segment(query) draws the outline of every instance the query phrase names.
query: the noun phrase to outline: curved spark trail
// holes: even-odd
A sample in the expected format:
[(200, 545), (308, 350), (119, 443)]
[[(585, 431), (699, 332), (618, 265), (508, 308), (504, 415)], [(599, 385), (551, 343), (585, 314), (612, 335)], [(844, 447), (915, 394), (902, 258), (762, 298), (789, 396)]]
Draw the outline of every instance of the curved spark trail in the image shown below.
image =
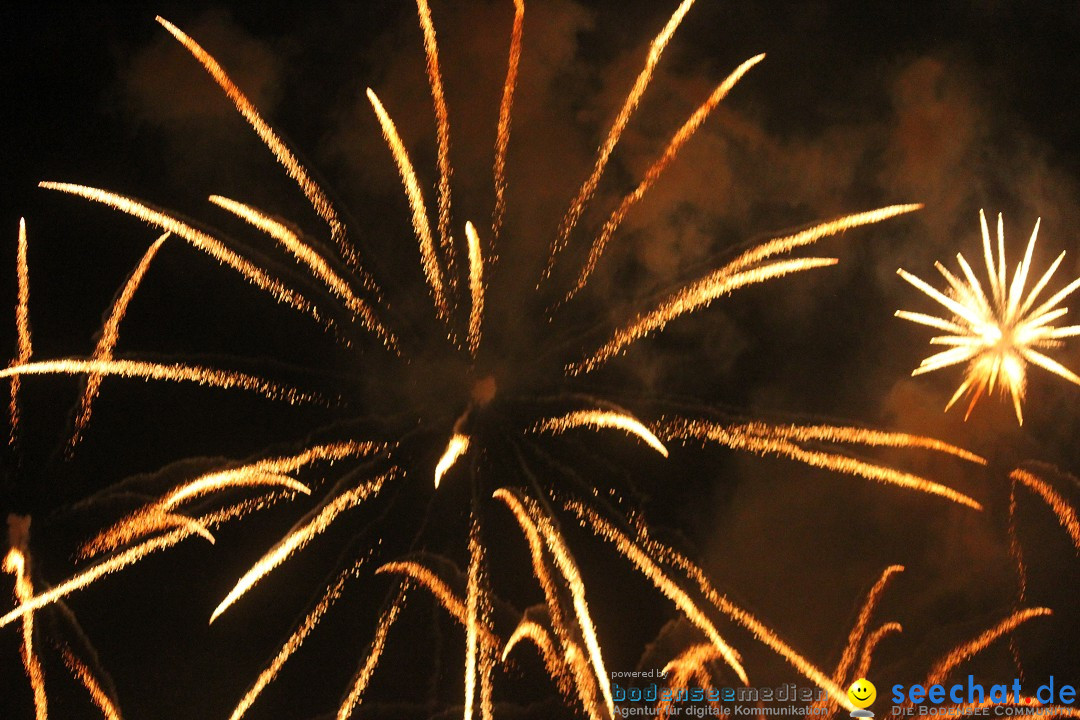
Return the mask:
[[(24, 668), (33, 690), (36, 720), (48, 720), (48, 703), (46, 694), (44, 673), (40, 661), (35, 652), (33, 639), (34, 631), (34, 617), (32, 612), (23, 613), (22, 633), (23, 639), (20, 649)], [(15, 576), (14, 595), (18, 603), (26, 604), (34, 595), (33, 585), (28, 575), (26, 554), (18, 548), (11, 547), (4, 559), (3, 570)]]
[(64, 647), (62, 653), (64, 662), (73, 676), (81, 682), (88, 692), (93, 702), (102, 713), (104, 720), (123, 720), (114, 700), (103, 688), (88, 666), (76, 657), (69, 648)]
[(429, 5), (427, 0), (416, 0), (420, 25), (423, 32), (427, 74), (431, 91), (436, 120), (436, 129), (438, 148), (439, 181), (438, 186), (438, 209), (440, 242), (447, 259), (448, 273), (452, 287), (456, 284), (455, 255), (450, 229), (451, 207), (451, 187), (450, 182), (452, 171), (449, 155), (450, 144), (449, 117), (439, 64), (437, 39)]
[(286, 304), (310, 316), (317, 321), (321, 321), (319, 313), (307, 300), (262, 269), (225, 246), (221, 241), (177, 219), (130, 198), (104, 190), (69, 183), (41, 182), (40, 187), (75, 195), (107, 206), (137, 218), (167, 232), (174, 234), (186, 240), (193, 246), (240, 273), (248, 282), (269, 293), (278, 301)]
[(394, 157), (411, 207), (413, 228), (419, 243), (423, 269), (429, 286), (432, 292), (439, 317), (445, 320), (449, 317), (449, 307), (445, 292), (442, 274), (439, 264), (434, 241), (432, 237), (423, 193), (407, 151), (397, 131), (395, 124), (372, 89), (368, 87), (367, 96), (377, 116), (385, 139)]
[(1028, 608), (1014, 613), (972, 640), (956, 647), (946, 654), (930, 671), (924, 684), (927, 687), (936, 684), (940, 684), (948, 675), (950, 671), (1004, 635), (1008, 634), (1024, 623), (1033, 618), (1052, 615), (1052, 611), (1048, 608)]
[[(124, 317), (131, 302), (158, 251), (169, 236), (167, 231), (149, 247), (130, 276), (112, 306), (92, 356), (95, 361), (113, 361), (113, 352), (119, 340), (119, 326)], [(98, 394), (102, 380), (101, 375), (91, 374), (87, 376), (86, 384), (75, 420), (73, 433), (69, 441), (69, 448), (73, 449), (78, 444), (91, 416), (93, 403)], [(28, 357), (21, 362), (30, 361)]]
[(740, 288), (797, 272), (834, 265), (838, 260), (827, 258), (805, 258), (759, 264), (770, 257), (814, 243), (821, 239), (853, 228), (875, 223), (922, 208), (920, 204), (891, 206), (871, 211), (846, 216), (814, 226), (798, 233), (768, 241), (744, 253), (728, 264), (670, 296), (651, 312), (639, 315), (628, 325), (617, 331), (613, 337), (590, 357), (566, 367), (568, 374), (575, 375), (590, 372), (624, 351), (627, 346), (655, 331), (661, 330), (673, 319), (708, 305), (713, 301)]
[(560, 434), (579, 427), (588, 427), (596, 429), (609, 428), (621, 430), (640, 439), (665, 458), (668, 457), (668, 450), (654, 433), (637, 419), (627, 414), (613, 411), (585, 410), (572, 412), (560, 417), (550, 418), (539, 421), (531, 428), (531, 432)]
[(1023, 469), (1017, 468), (1010, 473), (1010, 479), (1025, 486), (1040, 497), (1057, 517), (1058, 521), (1069, 535), (1078, 552), (1080, 552), (1080, 521), (1074, 508), (1049, 484), (1032, 473)]
[(341, 299), (354, 318), (359, 319), (365, 328), (375, 333), (389, 349), (396, 350), (397, 346), (396, 338), (378, 319), (370, 305), (355, 295), (348, 282), (332, 269), (326, 259), (313, 248), (300, 240), (296, 233), (287, 227), (248, 205), (221, 196), (211, 195), (209, 201), (245, 220), (277, 241), (285, 248), (334, 294)]
[(0, 628), (93, 583), (100, 578), (119, 571), (154, 553), (171, 547), (195, 534), (194, 525), (206, 527), (241, 518), (252, 511), (267, 507), (277, 499), (270, 495), (236, 504), (198, 518), (195, 524), (181, 527), (141, 543), (115, 555), (77, 574), (60, 584), (23, 602), (0, 618)]
[(508, 183), (506, 177), (506, 158), (509, 144), (514, 96), (517, 82), (523, 39), (525, 5), (523, 0), (514, 0), (515, 9), (508, 63), (507, 73), (503, 88), (496, 139), (493, 173), (496, 199), (492, 222), (493, 237), (497, 242), (502, 227), (506, 206), (506, 192)]
[(232, 81), (217, 61), (190, 37), (170, 22), (159, 16), (155, 19), (191, 53), (226, 94), (241, 114), (292, 179), (297, 183), (318, 215), (329, 225), (332, 238), (345, 259), (355, 268), (360, 267), (355, 253), (345, 238), (345, 229), (331, 203), (317, 183), (312, 180), (307, 171), (278, 135), (263, 119), (256, 108)]
[(675, 31), (693, 4), (694, 0), (683, 0), (660, 33), (652, 41), (646, 61), (623, 105), (615, 119), (601, 148), (592, 172), (581, 187), (560, 224), (558, 234), (553, 244), (544, 277), (549, 276), (554, 266), (555, 258), (565, 247), (573, 230), (594, 193), (607, 164), (627, 125), (631, 116), (639, 104), (666, 47)]
[[(32, 341), (29, 317), (29, 273), (27, 255), (28, 244), (25, 218), (20, 218), (18, 237), (17, 264), (18, 290), (18, 300), (16, 306), (16, 324), (18, 343), (18, 353), (12, 364), (17, 365), (29, 363), (32, 355)], [(17, 374), (11, 377), (9, 414), (10, 420), (10, 440), (13, 444), (17, 436), (19, 417), (18, 397), (21, 389), (21, 379)]]
[(466, 234), (468, 243), (469, 281), (471, 300), (468, 336), (468, 345), (471, 356), (475, 358), (480, 346), (484, 307), (484, 295), (483, 264), (480, 241), (474, 226), (471, 222), (466, 222)]
[(384, 482), (394, 479), (394, 474), (390, 473), (379, 477), (341, 494), (328, 504), (310, 520), (292, 531), (258, 561), (239, 579), (234, 587), (211, 614), (210, 620), (211, 624), (229, 607), (265, 576), (296, 552), (304, 548), (312, 539), (326, 530), (341, 513), (359, 504), (379, 492)]
[[(830, 436), (840, 439), (864, 437), (857, 432), (844, 432), (851, 429), (840, 428), (834, 435), (821, 426), (803, 433), (799, 427), (772, 426), (758, 423), (746, 425), (725, 426), (705, 421), (676, 418), (663, 427), (663, 434), (670, 439), (694, 439), (713, 442), (732, 448), (763, 454), (774, 454), (790, 458), (810, 466), (836, 471), (939, 496), (977, 510), (982, 510), (982, 505), (969, 496), (934, 481), (889, 467), (870, 463), (833, 452), (805, 448), (788, 439), (825, 439)], [(984, 464), (984, 460), (973, 454), (929, 438), (921, 438), (917, 446), (928, 447)], [(908, 446), (902, 434), (870, 434), (868, 444), (885, 444), (895, 446)]]
[(53, 374), (113, 376), (175, 382), (188, 382), (220, 388), (236, 388), (257, 393), (269, 399), (285, 400), (291, 404), (320, 402), (318, 397), (287, 386), (281, 385), (247, 374), (203, 367), (129, 360), (100, 360), (58, 359), (11, 366), (0, 371), (0, 378), (28, 375), (48, 375)]
[(740, 79), (755, 65), (765, 58), (765, 54), (759, 54), (743, 63), (725, 79), (672, 137), (660, 158), (655, 161), (637, 187), (623, 199), (604, 225), (600, 233), (593, 242), (589, 255), (574, 287), (570, 290), (565, 299), (569, 300), (583, 288), (592, 274), (606, 246), (632, 207), (638, 203), (675, 159), (681, 150)]
[(255, 682), (238, 704), (230, 716), (230, 720), (240, 720), (250, 708), (261, 693), (277, 676), (287, 661), (300, 647), (325, 614), (341, 595), (345, 582), (350, 575), (355, 575), (358, 567), (354, 567), (342, 574), (329, 587), (319, 602), (285, 643), (268, 666), (259, 676)]

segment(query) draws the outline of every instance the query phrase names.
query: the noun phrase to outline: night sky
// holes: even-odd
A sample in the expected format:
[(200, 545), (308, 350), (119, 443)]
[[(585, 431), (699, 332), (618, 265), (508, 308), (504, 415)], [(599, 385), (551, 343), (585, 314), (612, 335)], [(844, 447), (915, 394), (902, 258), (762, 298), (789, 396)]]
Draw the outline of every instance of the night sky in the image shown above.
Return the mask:
[[(897, 619), (905, 631), (881, 643), (870, 672), (878, 687), (921, 680), (939, 656), (1013, 612), (1017, 583), (1007, 529), (1010, 470), (1034, 462), (1073, 505), (1080, 503), (1080, 389), (1033, 367), (1022, 429), (1006, 400), (986, 397), (964, 423), (963, 407), (941, 412), (963, 375), (959, 367), (912, 379), (932, 332), (893, 317), (894, 310), (938, 311), (894, 272), (900, 266), (941, 286), (932, 263), (979, 258), (978, 210), (1002, 214), (1012, 263), (1041, 216), (1036, 269), (1068, 250), (1054, 289), (1080, 274), (1080, 9), (1075, 3), (965, 2), (773, 2), (698, 0), (673, 38), (553, 281), (566, 284), (594, 234), (695, 107), (744, 59), (765, 52), (614, 237), (586, 293), (547, 319), (553, 295), (533, 291), (559, 223), (674, 2), (531, 0), (526, 13), (524, 50), (509, 152), (507, 221), (490, 271), (484, 347), (474, 368), (448, 348), (427, 294), (401, 183), (363, 90), (373, 87), (397, 122), (432, 208), (437, 178), (435, 128), (413, 2), (318, 3), (38, 3), (3, 7), (3, 191), (0, 195), (0, 307), (11, 307), (2, 347), (15, 358), (16, 240), (19, 217), (28, 222), (33, 359), (89, 356), (111, 299), (158, 232), (107, 208), (36, 187), (43, 180), (82, 183), (139, 197), (215, 232), (288, 279), (300, 272), (271, 242), (206, 201), (216, 193), (263, 208), (328, 244), (326, 227), (206, 73), (153, 19), (164, 15), (213, 53), (335, 201), (410, 353), (405, 364), (368, 339), (345, 345), (177, 238), (166, 241), (121, 327), (119, 356), (241, 369), (341, 399), (329, 406), (292, 407), (240, 392), (107, 378), (88, 431), (72, 459), (63, 453), (83, 382), (66, 376), (24, 379), (19, 442), (1, 453), (0, 514), (30, 514), (35, 584), (56, 584), (77, 570), (73, 552), (86, 537), (177, 482), (227, 462), (293, 452), (325, 439), (404, 437), (402, 488), (347, 516), (209, 627), (205, 621), (239, 576), (314, 504), (303, 497), (220, 529), (214, 547), (194, 538), (66, 599), (86, 641), (66, 613), (54, 609), (36, 616), (53, 717), (97, 717), (55, 650), (60, 641), (98, 658), (128, 718), (224, 718), (332, 577), (374, 546), (380, 562), (420, 551), (443, 557), (460, 589), (471, 490), (484, 498), (497, 622), (542, 601), (519, 529), (489, 491), (524, 484), (530, 471), (555, 490), (581, 494), (544, 463), (520, 462), (510, 437), (578, 392), (612, 401), (647, 420), (687, 410), (711, 418), (849, 424), (935, 436), (987, 457), (985, 468), (915, 450), (866, 454), (976, 496), (983, 513), (899, 488), (724, 449), (676, 446), (667, 462), (616, 435), (537, 441), (584, 485), (641, 510), (655, 535), (698, 560), (721, 589), (824, 669), (834, 667), (862, 597), (888, 564), (905, 564), (875, 615), (875, 624)], [(510, 0), (432, 0), (451, 119), (455, 238), (471, 219), (490, 242), (492, 152), (513, 9)], [(625, 320), (724, 262), (744, 246), (820, 220), (904, 201), (926, 203), (923, 211), (829, 239), (804, 254), (837, 257), (840, 264), (748, 288), (678, 321), (584, 379), (565, 379), (559, 368), (594, 348)], [(1039, 498), (1020, 490), (1017, 527), (1028, 570), (1027, 605), (1053, 608), (1012, 636), (1029, 681), (1080, 681), (1080, 561), (1069, 538)], [(609, 670), (657, 669), (695, 636), (673, 607), (604, 543), (560, 515), (580, 564)], [(370, 562), (350, 584), (330, 616), (251, 711), (252, 718), (331, 718), (366, 648), (392, 582)], [(418, 590), (392, 636), (363, 717), (459, 717), (465, 633)], [(473, 466), (433, 493), (429, 474), (477, 377), (495, 377), (498, 398), (475, 429), (492, 443)], [(571, 717), (530, 649), (521, 648), (510, 671), (495, 675), (499, 717)], [(0, 629), (0, 719), (33, 717), (33, 700), (19, 660), (19, 630)], [(739, 627), (723, 623), (757, 686), (797, 680), (792, 670)], [(1017, 671), (1005, 638), (960, 669), (990, 683), (1011, 681)], [(322, 465), (300, 474), (322, 497), (346, 469)], [(1080, 341), (1072, 340), (1053, 357), (1080, 372)]]

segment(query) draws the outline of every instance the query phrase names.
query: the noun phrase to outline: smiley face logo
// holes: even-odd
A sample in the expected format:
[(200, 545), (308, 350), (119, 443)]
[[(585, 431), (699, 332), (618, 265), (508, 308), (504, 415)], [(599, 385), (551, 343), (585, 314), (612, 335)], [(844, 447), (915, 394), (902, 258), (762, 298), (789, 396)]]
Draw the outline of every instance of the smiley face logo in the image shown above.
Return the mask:
[(862, 709), (869, 707), (876, 700), (876, 688), (870, 681), (864, 678), (860, 678), (851, 685), (848, 690), (848, 697), (855, 706)]

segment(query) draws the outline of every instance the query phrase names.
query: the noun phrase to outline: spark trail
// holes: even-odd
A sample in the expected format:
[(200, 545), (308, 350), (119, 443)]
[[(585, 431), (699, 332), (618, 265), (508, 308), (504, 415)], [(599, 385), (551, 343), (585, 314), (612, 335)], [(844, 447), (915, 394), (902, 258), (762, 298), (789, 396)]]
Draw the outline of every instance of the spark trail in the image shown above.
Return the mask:
[(726, 265), (668, 297), (653, 311), (639, 315), (629, 324), (618, 330), (608, 342), (586, 359), (567, 365), (566, 370), (572, 376), (590, 372), (624, 351), (627, 346), (653, 332), (663, 329), (669, 322), (682, 315), (696, 310), (737, 289), (798, 272), (835, 265), (837, 260), (829, 258), (807, 258), (761, 263), (768, 258), (814, 243), (821, 239), (857, 227), (878, 222), (919, 209), (922, 205), (909, 204), (891, 206), (863, 213), (845, 216), (832, 221), (814, 226), (793, 235), (777, 238), (762, 244), (744, 253)]
[(497, 242), (501, 231), (506, 208), (506, 193), (508, 184), (506, 176), (506, 159), (509, 145), (514, 97), (516, 88), (523, 40), (525, 5), (523, 0), (514, 0), (515, 9), (508, 62), (507, 74), (504, 82), (498, 121), (493, 172), (496, 201), (493, 213), (492, 226), (493, 237)]
[(229, 607), (259, 581), (293, 554), (302, 549), (318, 535), (324, 532), (342, 512), (356, 506), (379, 492), (385, 482), (394, 480), (394, 474), (390, 473), (374, 479), (343, 493), (331, 501), (312, 518), (292, 531), (258, 561), (239, 579), (234, 587), (211, 614), (211, 624)]
[[(45, 678), (42, 666), (34, 648), (34, 612), (26, 612), (22, 617), (22, 643), (20, 650), (25, 671), (33, 691), (36, 720), (48, 720), (48, 701), (45, 688)], [(14, 595), (18, 603), (27, 604), (34, 596), (33, 584), (29, 577), (26, 555), (23, 548), (11, 547), (4, 559), (3, 566), (4, 571), (14, 576)]]
[(743, 63), (724, 80), (674, 135), (661, 155), (646, 172), (644, 177), (636, 188), (624, 198), (605, 223), (600, 233), (593, 242), (587, 260), (574, 286), (564, 299), (569, 300), (583, 288), (594, 271), (602, 253), (628, 213), (644, 196), (676, 158), (681, 150), (740, 79), (755, 65), (765, 58), (765, 54), (759, 54)]
[(610, 428), (621, 430), (640, 439), (663, 457), (668, 457), (668, 450), (656, 435), (640, 421), (626, 413), (600, 410), (584, 410), (569, 413), (563, 416), (545, 419), (538, 422), (531, 428), (531, 432), (561, 434), (575, 428), (588, 427), (595, 429)]
[(237, 109), (293, 180), (297, 183), (318, 215), (329, 225), (332, 238), (342, 255), (355, 269), (359, 269), (359, 263), (354, 251), (347, 241), (344, 226), (326, 195), (283, 141), (261, 116), (253, 104), (232, 81), (217, 61), (190, 37), (170, 22), (159, 16), (155, 19), (189, 51), (227, 95)]
[(411, 207), (413, 228), (419, 243), (423, 269), (440, 318), (446, 320), (449, 315), (449, 306), (434, 241), (432, 236), (423, 193), (407, 151), (397, 131), (395, 124), (372, 89), (368, 87), (367, 96), (377, 116), (385, 139), (394, 157)]
[[(29, 363), (32, 355), (32, 340), (29, 316), (29, 272), (27, 256), (28, 245), (25, 219), (21, 217), (19, 225), (17, 259), (18, 299), (15, 312), (18, 343), (18, 353), (12, 364), (19, 365)], [(17, 375), (13, 375), (10, 384), (10, 402), (9, 406), (10, 428), (10, 440), (13, 444), (17, 436), (19, 419), (19, 395), (21, 387), (21, 378)]]
[(682, 418), (676, 418), (663, 426), (663, 434), (670, 439), (694, 439), (713, 442), (732, 448), (763, 454), (774, 454), (790, 458), (808, 465), (898, 486), (941, 497), (980, 511), (983, 506), (971, 497), (939, 483), (890, 467), (859, 460), (839, 453), (807, 448), (797, 444), (797, 440), (825, 440), (857, 442), (892, 446), (929, 448), (957, 456), (969, 461), (985, 464), (985, 460), (971, 453), (931, 438), (922, 438), (905, 434), (876, 432), (865, 434), (855, 428), (829, 428), (825, 426), (802, 428), (795, 426), (773, 426), (761, 423), (726, 426), (705, 421)]
[[(169, 236), (168, 231), (157, 239), (147, 250), (121, 290), (111, 308), (92, 356), (92, 360), (108, 362), (114, 360), (113, 353), (119, 340), (119, 327), (132, 300), (162, 245)], [(99, 392), (103, 376), (96, 374), (89, 374), (87, 379), (75, 420), (73, 433), (69, 441), (69, 450), (73, 450), (79, 442), (92, 414), (92, 405)], [(29, 362), (29, 356), (21, 362)]]
[(553, 244), (544, 277), (549, 276), (554, 266), (555, 258), (565, 247), (573, 230), (594, 193), (611, 156), (650, 82), (663, 53), (674, 33), (695, 0), (683, 0), (662, 30), (652, 41), (645, 64), (614, 121), (603, 144), (591, 173), (579, 190), (560, 224), (557, 237)]

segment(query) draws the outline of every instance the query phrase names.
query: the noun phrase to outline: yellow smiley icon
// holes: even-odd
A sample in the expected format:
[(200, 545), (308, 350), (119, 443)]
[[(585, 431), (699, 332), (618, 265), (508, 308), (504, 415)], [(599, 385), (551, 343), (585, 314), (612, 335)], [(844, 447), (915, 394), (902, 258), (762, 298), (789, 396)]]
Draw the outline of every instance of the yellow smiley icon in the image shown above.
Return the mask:
[(864, 678), (860, 678), (851, 685), (848, 690), (848, 697), (855, 706), (861, 709), (869, 707), (876, 700), (876, 688), (870, 681)]

